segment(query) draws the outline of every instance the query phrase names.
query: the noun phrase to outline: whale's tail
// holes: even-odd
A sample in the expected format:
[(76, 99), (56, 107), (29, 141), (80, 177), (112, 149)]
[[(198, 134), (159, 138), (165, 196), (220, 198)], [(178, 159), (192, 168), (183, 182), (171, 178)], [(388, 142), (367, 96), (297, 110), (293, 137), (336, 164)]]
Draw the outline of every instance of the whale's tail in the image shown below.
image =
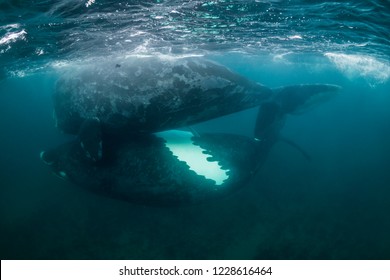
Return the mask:
[(285, 122), (286, 116), (289, 114), (298, 114), (337, 95), (340, 87), (335, 85), (321, 84), (314, 84), (310, 85), (298, 85), (283, 87), (275, 89), (273, 97), (260, 105), (254, 130), (254, 139), (259, 142), (258, 148), (259, 158), (257, 169), (258, 170), (265, 159), (272, 146), (278, 141), (283, 141), (299, 151), (306, 160), (311, 160), (310, 155), (302, 148), (293, 141), (281, 136), (280, 132)]
[(273, 101), (277, 103), (281, 106), (282, 113), (289, 114), (300, 114), (313, 107), (331, 99), (336, 96), (341, 88), (340, 86), (329, 84), (304, 84), (302, 85), (297, 85), (282, 87), (274, 89), (274, 93)]
[(286, 115), (289, 114), (299, 114), (314, 106), (330, 99), (337, 95), (340, 88), (339, 86), (327, 84), (311, 84), (307, 85), (296, 85), (283, 87), (274, 89), (274, 95), (270, 100), (260, 105), (255, 127), (254, 132), (254, 136), (256, 140), (261, 141), (270, 140), (275, 141), (278, 136), (280, 131), (284, 124)]

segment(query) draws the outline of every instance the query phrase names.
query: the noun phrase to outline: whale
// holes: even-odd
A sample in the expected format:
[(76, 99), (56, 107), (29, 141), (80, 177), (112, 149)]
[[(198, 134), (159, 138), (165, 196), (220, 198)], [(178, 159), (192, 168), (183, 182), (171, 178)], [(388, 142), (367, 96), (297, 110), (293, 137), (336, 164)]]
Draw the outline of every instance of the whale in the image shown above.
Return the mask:
[(61, 73), (60, 78), (57, 82), (53, 97), (54, 103), (54, 116), (56, 120), (57, 127), (65, 133), (78, 134), (81, 126), (85, 120), (97, 118), (101, 121), (103, 133), (119, 134), (161, 131), (190, 125), (255, 106), (272, 96), (272, 90), (264, 86), (243, 77), (218, 64), (199, 57), (187, 57), (133, 56), (123, 59), (105, 60), (72, 67)]
[(105, 157), (97, 164), (91, 163), (77, 140), (62, 145), (50, 151), (42, 153), (41, 158), (51, 166), (52, 172), (59, 177), (88, 190), (105, 196), (138, 204), (160, 206), (173, 206), (196, 203), (224, 195), (247, 184), (248, 180), (252, 177), (260, 156), (265, 157), (265, 151), (261, 151), (265, 142), (259, 142), (244, 136), (229, 134), (206, 134), (194, 135), (192, 131), (170, 130), (153, 134), (141, 135), (120, 140), (116, 138), (104, 141)]
[[(244, 77), (223, 66), (202, 57), (131, 56), (126, 58), (106, 59), (69, 67), (61, 73), (53, 96), (54, 106), (54, 117), (56, 125), (63, 133), (78, 135), (81, 139), (81, 145), (92, 160), (99, 161), (103, 156), (102, 141), (104, 135), (116, 135), (120, 136), (139, 134), (146, 134), (190, 126), (197, 123), (265, 104), (278, 107), (282, 113), (297, 112), (296, 107), (303, 107), (301, 103), (295, 101), (307, 97), (305, 104), (320, 103), (323, 98), (329, 97), (329, 92), (338, 92), (339, 86), (326, 84), (293, 85), (272, 89)], [(272, 110), (277, 115), (278, 109)]]
[(198, 133), (193, 130), (184, 130), (174, 129), (151, 133), (143, 133), (128, 135), (99, 134), (101, 122), (95, 118), (87, 127), (90, 143), (94, 143), (95, 150), (101, 148), (103, 152), (100, 160), (96, 161), (89, 151), (93, 149), (85, 149), (84, 138), (78, 137), (53, 149), (41, 153), (42, 161), (47, 164), (55, 175), (80, 187), (101, 195), (138, 204), (157, 206), (175, 206), (193, 204), (228, 195), (248, 185), (262, 166), (275, 143), (280, 140), (280, 132), (285, 122), (286, 115), (295, 113), (306, 107), (312, 107), (313, 98), (322, 96), (321, 100), (326, 100), (337, 95), (331, 89), (324, 98), (324, 91), (294, 90), (288, 94), (284, 93), (272, 102), (262, 104), (259, 108), (252, 137), (228, 133)]
[(312, 91), (336, 91), (339, 87), (332, 85), (309, 85), (291, 86), (275, 89), (271, 89), (259, 83), (250, 80), (230, 70), (226, 67), (202, 57), (139, 56), (130, 56), (125, 58), (112, 58), (66, 67), (61, 72), (53, 93), (54, 111), (53, 115), (57, 126), (63, 133), (78, 135), (84, 123), (94, 119), (100, 122), (102, 134), (127, 134), (150, 133), (190, 126), (197, 123), (255, 107), (278, 98), (281, 92)]

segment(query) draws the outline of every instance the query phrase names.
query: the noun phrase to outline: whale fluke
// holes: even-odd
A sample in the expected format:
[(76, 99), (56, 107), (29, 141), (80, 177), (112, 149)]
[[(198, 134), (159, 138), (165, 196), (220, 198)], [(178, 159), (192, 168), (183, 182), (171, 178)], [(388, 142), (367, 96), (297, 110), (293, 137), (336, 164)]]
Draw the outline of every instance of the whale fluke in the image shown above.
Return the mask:
[(256, 140), (261, 141), (271, 138), (278, 137), (279, 132), (284, 124), (286, 114), (298, 114), (314, 106), (329, 100), (337, 95), (337, 93), (340, 89), (340, 87), (336, 85), (326, 84), (306, 84), (301, 85), (297, 85), (282, 87), (274, 89), (274, 95), (271, 100), (260, 105), (256, 121), (254, 132), (254, 136)]
[(286, 114), (298, 114), (302, 113), (316, 105), (317, 105), (329, 100), (337, 95), (341, 87), (336, 85), (328, 84), (301, 84), (299, 85), (286, 86), (274, 89), (275, 94), (273, 100), (274, 102), (278, 103), (281, 109), (281, 113)]

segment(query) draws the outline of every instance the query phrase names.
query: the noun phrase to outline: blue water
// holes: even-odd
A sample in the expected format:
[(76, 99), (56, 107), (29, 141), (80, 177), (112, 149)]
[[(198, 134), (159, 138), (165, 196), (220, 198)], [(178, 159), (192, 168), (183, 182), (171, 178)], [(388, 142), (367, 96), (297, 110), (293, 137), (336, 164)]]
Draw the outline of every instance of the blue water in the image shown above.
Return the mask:
[[(390, 259), (390, 101), (390, 5), (388, 1), (349, 1), (335, 2), (313, 1), (115, 1), (44, 0), (38, 1), (0, 1), (0, 258), (5, 259)], [(176, 208), (156, 208), (129, 204), (88, 193), (52, 175), (39, 159), (39, 152), (69, 139), (54, 127), (51, 96), (61, 70), (76, 63), (91, 62), (107, 56), (118, 57), (146, 54), (181, 56), (186, 55), (202, 55), (214, 60), (251, 79), (271, 87), (302, 83), (333, 83), (344, 87), (338, 97), (301, 115), (289, 117), (281, 134), (298, 143), (310, 154), (312, 160), (308, 161), (296, 150), (282, 142), (275, 145), (265, 164), (250, 184), (239, 193), (199, 205)], [(257, 110), (249, 110), (235, 115), (198, 125), (199, 130), (250, 134)]]

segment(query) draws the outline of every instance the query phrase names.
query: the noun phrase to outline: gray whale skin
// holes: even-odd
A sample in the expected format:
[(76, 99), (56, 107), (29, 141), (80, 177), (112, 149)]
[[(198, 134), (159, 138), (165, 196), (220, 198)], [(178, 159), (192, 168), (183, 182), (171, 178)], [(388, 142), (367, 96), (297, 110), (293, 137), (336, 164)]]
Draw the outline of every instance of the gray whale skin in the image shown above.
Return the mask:
[(49, 165), (53, 173), (59, 177), (89, 191), (105, 196), (137, 204), (156, 206), (176, 206), (200, 203), (214, 198), (221, 197), (245, 186), (253, 176), (258, 166), (265, 158), (271, 145), (267, 142), (260, 142), (247, 137), (231, 134), (206, 134), (196, 135), (188, 131), (171, 130), (159, 133), (133, 136), (125, 139), (115, 138), (104, 140), (103, 149), (105, 156), (97, 163), (93, 163), (86, 155), (77, 139), (41, 154), (42, 160)]
[[(225, 195), (246, 186), (262, 165), (273, 145), (280, 139), (279, 134), (287, 115), (299, 112), (306, 108), (335, 96), (339, 87), (332, 85), (297, 85), (271, 90), (233, 73), (221, 66), (200, 59), (163, 60), (156, 58), (137, 59), (116, 66), (108, 64), (109, 69), (84, 67), (80, 73), (75, 72), (59, 81), (55, 99), (56, 114), (60, 128), (69, 133), (79, 133), (75, 140), (48, 151), (41, 153), (41, 158), (56, 175), (81, 187), (106, 196), (135, 203), (159, 206), (171, 206), (195, 203)], [(187, 125), (260, 104), (253, 137), (218, 133), (199, 134), (188, 131), (166, 129)], [(292, 141), (287, 142), (298, 148)]]
[(266, 87), (234, 73), (225, 67), (205, 59), (198, 57), (175, 58), (151, 56), (153, 57), (129, 57), (125, 59), (108, 60), (71, 67), (64, 71), (57, 83), (54, 95), (54, 111), (57, 127), (65, 133), (78, 134), (80, 128), (85, 120), (96, 118), (100, 120), (103, 132), (124, 134), (128, 133), (153, 132), (186, 126), (260, 105), (264, 100), (268, 100), (274, 92)]

